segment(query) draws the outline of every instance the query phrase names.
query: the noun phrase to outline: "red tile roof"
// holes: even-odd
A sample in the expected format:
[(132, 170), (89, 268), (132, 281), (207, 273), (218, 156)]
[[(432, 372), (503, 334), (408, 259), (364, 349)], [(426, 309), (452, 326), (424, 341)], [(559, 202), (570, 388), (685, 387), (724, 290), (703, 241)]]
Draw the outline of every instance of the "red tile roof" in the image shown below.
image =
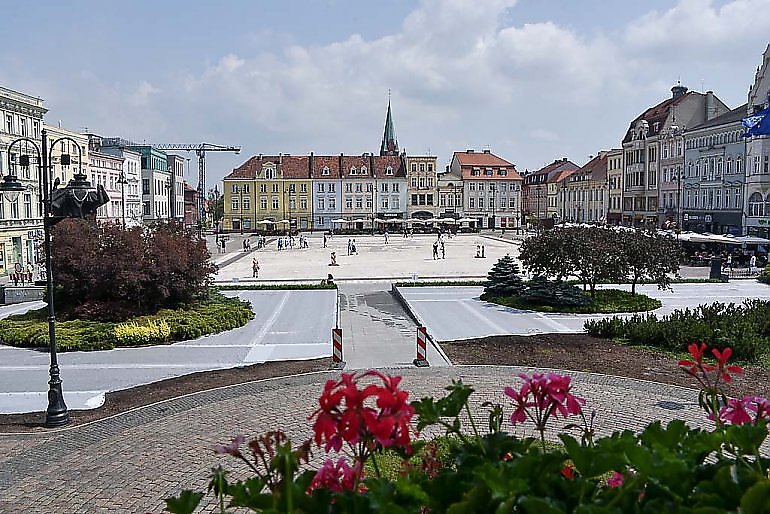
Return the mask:
[[(356, 174), (351, 177), (358, 178), (382, 178), (391, 176), (386, 174), (387, 166), (393, 167), (393, 177), (406, 177), (406, 167), (401, 156), (384, 156), (366, 154), (356, 156), (342, 155), (330, 156), (326, 155), (298, 156), (289, 155), (275, 156), (253, 156), (226, 176), (225, 180), (240, 179), (255, 179), (266, 163), (275, 163), (278, 175), (286, 179), (337, 179), (350, 177), (351, 168), (355, 166)], [(329, 175), (323, 174), (324, 167), (329, 167)], [(362, 167), (366, 167), (366, 175), (361, 174)]]
[[(515, 165), (485, 150), (480, 153), (472, 151), (458, 152), (454, 152), (453, 159), (459, 162), (463, 179), (484, 180), (522, 180), (521, 175), (515, 170)], [(491, 169), (493, 173), (492, 175), (484, 175), (483, 171), (487, 171)], [(483, 172), (478, 175), (472, 175), (473, 170)], [(505, 170), (505, 175), (501, 175), (499, 172)]]
[(669, 98), (652, 107), (649, 108), (632, 121), (622, 143), (631, 142), (634, 126), (642, 119), (647, 121), (649, 125), (648, 137), (653, 136), (659, 133), (672, 108), (682, 102), (686, 99), (699, 94), (693, 91), (689, 91), (679, 96)]

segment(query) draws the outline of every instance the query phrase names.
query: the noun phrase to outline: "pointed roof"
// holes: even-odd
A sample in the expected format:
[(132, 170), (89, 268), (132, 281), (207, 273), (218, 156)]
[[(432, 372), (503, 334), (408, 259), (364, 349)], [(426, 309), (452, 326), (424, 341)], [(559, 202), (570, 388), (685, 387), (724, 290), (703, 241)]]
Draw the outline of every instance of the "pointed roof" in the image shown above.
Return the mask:
[(399, 151), (398, 144), (393, 123), (391, 109), (390, 99), (389, 99), (386, 119), (383, 137), (380, 150), (380, 156), (389, 155), (398, 155)]

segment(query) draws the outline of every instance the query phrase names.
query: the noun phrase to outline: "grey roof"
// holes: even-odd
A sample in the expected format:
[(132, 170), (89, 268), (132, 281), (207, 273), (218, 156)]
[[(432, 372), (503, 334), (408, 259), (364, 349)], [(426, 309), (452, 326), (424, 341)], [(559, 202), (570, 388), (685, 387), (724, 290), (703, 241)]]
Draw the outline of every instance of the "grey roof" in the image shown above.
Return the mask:
[(744, 104), (723, 114), (703, 123), (687, 129), (687, 131), (694, 131), (722, 125), (725, 125), (736, 122), (747, 116), (747, 103)]

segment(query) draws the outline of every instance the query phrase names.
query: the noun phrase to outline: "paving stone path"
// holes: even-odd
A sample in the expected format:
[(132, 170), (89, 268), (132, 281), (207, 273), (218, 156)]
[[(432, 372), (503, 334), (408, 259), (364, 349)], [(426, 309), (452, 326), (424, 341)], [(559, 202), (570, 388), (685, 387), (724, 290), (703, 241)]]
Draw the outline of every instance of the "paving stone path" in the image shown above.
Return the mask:
[[(235, 434), (254, 436), (271, 429), (281, 428), (296, 441), (311, 437), (310, 427), (306, 417), (314, 410), (318, 395), (327, 379), (338, 376), (338, 372), (323, 372), (248, 383), (194, 394), (167, 401), (86, 425), (31, 434), (0, 434), (0, 513), (36, 512), (41, 513), (163, 512), (165, 498), (185, 488), (205, 490), (209, 470), (223, 460), (234, 478), (247, 476), (236, 460), (217, 457), (211, 449), (215, 444), (228, 441)], [(598, 410), (597, 425), (600, 436), (622, 429), (638, 430), (653, 420), (683, 419), (692, 426), (704, 426), (704, 418), (697, 406), (697, 396), (694, 390), (630, 379), (574, 372), (575, 393), (586, 398), (590, 408)], [(478, 407), (488, 399), (511, 406), (502, 393), (504, 385), (515, 383), (517, 374), (531, 369), (510, 367), (459, 366), (427, 369), (405, 368), (388, 370), (404, 377), (403, 387), (411, 392), (410, 398), (444, 395), (443, 388), (453, 379), (461, 378), (478, 391), (470, 398), (474, 414), (483, 427), (487, 414)], [(208, 503), (203, 510), (212, 513), (216, 506)], [(534, 435), (519, 428), (515, 433)]]

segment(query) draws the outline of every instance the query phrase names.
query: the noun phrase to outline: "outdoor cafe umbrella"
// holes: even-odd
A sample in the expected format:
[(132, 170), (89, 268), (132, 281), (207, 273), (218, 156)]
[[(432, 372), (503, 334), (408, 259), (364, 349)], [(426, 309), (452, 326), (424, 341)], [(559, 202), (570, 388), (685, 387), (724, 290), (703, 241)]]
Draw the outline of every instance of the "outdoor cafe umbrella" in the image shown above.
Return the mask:
[(257, 224), (264, 224), (262, 225), (274, 224), (275, 222), (268, 220), (260, 220), (262, 221), (258, 221)]
[(458, 220), (456, 220), (460, 223), (464, 223), (477, 222), (477, 220), (476, 219), (468, 218), (461, 218)]
[(456, 220), (453, 218), (446, 217), (444, 218), (440, 218), (437, 220), (443, 223), (447, 223), (452, 224), (456, 223)]
[(349, 223), (349, 221), (345, 219), (339, 218), (340, 219), (336, 219), (332, 220), (332, 223), (339, 224), (345, 223)]

